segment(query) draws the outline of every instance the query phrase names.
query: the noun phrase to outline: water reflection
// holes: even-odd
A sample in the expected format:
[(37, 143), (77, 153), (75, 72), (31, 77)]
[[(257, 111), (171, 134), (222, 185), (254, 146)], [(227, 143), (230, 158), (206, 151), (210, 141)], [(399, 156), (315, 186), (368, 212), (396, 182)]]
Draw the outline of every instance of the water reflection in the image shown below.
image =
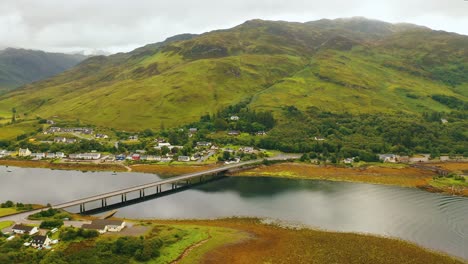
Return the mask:
[[(331, 230), (369, 233), (400, 238), (468, 259), (468, 199), (429, 193), (415, 189), (366, 184), (254, 177), (252, 178), (226, 178), (177, 193), (119, 209), (117, 216), (128, 218), (213, 218), (237, 216), (266, 217)], [(157, 176), (149, 174), (128, 173), (92, 172), (83, 173), (75, 171), (55, 171), (44, 169), (31, 169), (13, 168), (11, 173), (7, 173), (4, 167), (0, 167), (0, 200), (12, 200), (27, 203), (59, 203), (158, 180)]]

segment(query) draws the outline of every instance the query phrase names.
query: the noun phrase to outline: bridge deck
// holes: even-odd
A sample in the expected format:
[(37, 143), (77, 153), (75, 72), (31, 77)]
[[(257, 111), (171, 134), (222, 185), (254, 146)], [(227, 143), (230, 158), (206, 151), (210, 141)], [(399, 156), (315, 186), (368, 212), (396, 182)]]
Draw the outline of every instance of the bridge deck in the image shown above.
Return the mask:
[[(150, 188), (166, 184), (170, 184), (206, 175), (208, 175), (226, 171), (244, 166), (249, 165), (256, 163), (261, 162), (261, 160), (253, 160), (220, 167), (200, 172), (192, 173), (179, 176), (168, 179), (140, 185), (127, 188), (106, 193), (84, 198), (60, 204), (54, 205), (52, 207), (57, 209), (61, 209), (95, 201), (106, 199), (108, 198), (125, 194), (132, 192)], [(278, 160), (281, 158), (270, 158), (270, 160)], [(280, 159), (288, 159), (284, 157)]]

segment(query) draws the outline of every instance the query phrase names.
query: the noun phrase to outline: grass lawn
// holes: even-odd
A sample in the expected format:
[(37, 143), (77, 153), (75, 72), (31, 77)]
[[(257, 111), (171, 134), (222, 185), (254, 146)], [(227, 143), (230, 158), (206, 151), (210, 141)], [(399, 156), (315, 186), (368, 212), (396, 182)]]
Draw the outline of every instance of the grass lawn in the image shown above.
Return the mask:
[(0, 208), (0, 217), (3, 216), (11, 215), (12, 214), (17, 213), (17, 211), (15, 207), (11, 207), (13, 208)]
[(1, 221), (0, 224), (0, 230), (1, 230), (8, 227), (12, 226), (14, 223), (13, 221)]

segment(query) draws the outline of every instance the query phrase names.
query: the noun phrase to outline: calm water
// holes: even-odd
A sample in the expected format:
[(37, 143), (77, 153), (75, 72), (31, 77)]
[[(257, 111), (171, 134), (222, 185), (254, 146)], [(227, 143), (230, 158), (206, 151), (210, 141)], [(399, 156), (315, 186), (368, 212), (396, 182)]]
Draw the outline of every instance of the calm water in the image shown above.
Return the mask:
[[(128, 218), (211, 218), (235, 216), (250, 216), (272, 218), (329, 230), (369, 233), (400, 238), (415, 242), (426, 247), (443, 251), (463, 258), (468, 259), (468, 199), (429, 193), (415, 189), (366, 184), (267, 178), (227, 178), (168, 196), (119, 209), (117, 216)], [(8, 199), (32, 203), (58, 203), (100, 193), (157, 180), (157, 176), (149, 174), (127, 173), (112, 174), (108, 172), (97, 172), (55, 171), (40, 169), (30, 169), (12, 168), (13, 172), (7, 173), (4, 167), (0, 167), (1, 184), (0, 189), (0, 200)]]

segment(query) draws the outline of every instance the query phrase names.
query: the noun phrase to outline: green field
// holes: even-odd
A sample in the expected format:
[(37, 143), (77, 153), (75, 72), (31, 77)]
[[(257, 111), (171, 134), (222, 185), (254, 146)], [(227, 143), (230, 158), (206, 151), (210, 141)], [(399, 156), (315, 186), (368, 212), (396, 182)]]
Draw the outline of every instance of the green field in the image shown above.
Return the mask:
[(17, 213), (17, 212), (16, 208), (0, 208), (0, 217), (3, 216), (9, 215)]
[(5, 228), (12, 226), (14, 223), (13, 221), (1, 221), (0, 224), (0, 231)]

